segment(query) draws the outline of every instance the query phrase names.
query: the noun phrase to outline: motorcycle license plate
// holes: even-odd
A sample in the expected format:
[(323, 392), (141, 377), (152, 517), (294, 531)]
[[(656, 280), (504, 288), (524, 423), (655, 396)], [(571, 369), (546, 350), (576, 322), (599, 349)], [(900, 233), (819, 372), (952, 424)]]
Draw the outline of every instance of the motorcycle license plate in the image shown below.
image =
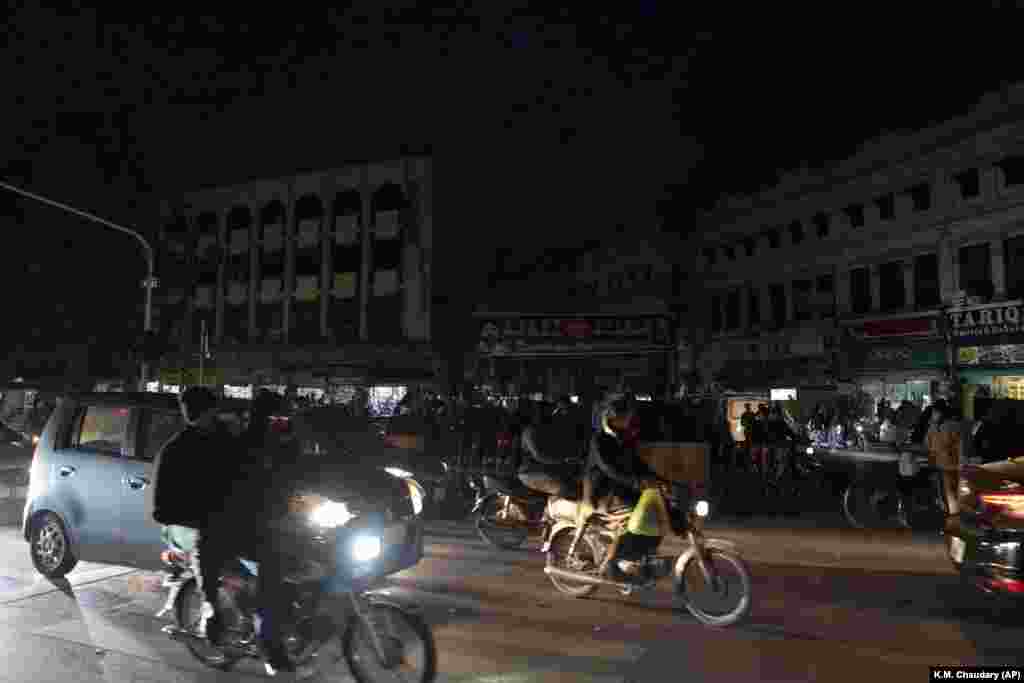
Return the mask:
[(950, 538), (950, 549), (949, 549), (951, 558), (954, 562), (959, 564), (962, 563), (965, 555), (966, 545), (963, 540), (952, 535)]

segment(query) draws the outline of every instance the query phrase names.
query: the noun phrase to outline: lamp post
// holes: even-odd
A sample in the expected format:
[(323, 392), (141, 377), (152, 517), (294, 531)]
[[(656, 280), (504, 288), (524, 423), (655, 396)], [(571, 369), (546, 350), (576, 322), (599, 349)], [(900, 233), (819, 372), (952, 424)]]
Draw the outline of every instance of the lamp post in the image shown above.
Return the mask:
[[(140, 242), (144, 250), (147, 268), (147, 276), (142, 285), (146, 291), (144, 314), (144, 331), (148, 333), (152, 327), (152, 290), (158, 286), (158, 281), (154, 272), (154, 254), (151, 244), (138, 232), (132, 229), (124, 227), (92, 214), (0, 181), (0, 187), (14, 193), (56, 208), (107, 227), (130, 235)], [(144, 392), (149, 368), (148, 362), (144, 358), (140, 370), (139, 389)]]

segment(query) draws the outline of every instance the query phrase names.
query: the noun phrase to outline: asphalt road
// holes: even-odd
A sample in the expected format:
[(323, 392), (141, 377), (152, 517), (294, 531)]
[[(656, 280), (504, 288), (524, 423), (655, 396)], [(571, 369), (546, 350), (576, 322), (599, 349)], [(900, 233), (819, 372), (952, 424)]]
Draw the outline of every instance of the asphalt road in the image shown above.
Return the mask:
[[(753, 564), (755, 600), (750, 622), (730, 629), (709, 629), (677, 609), (669, 590), (627, 598), (607, 589), (584, 601), (558, 595), (543, 574), (536, 548), (505, 552), (485, 547), (465, 524), (434, 524), (422, 564), (393, 578), (389, 590), (398, 598), (418, 604), (433, 626), (440, 654), (440, 682), (515, 683), (558, 681), (925, 681), (929, 666), (944, 664), (1023, 664), (1024, 616), (1018, 611), (999, 610), (962, 589), (944, 559), (938, 539), (891, 535), (871, 537), (823, 529), (807, 521), (797, 530), (777, 521), (746, 520), (741, 528), (729, 520), (718, 522), (715, 533), (740, 542)], [(181, 646), (159, 633), (165, 622), (153, 616), (162, 603), (157, 576), (120, 568), (82, 565), (70, 575), (70, 584), (59, 587), (36, 577), (17, 528), (0, 530), (0, 681), (245, 681), (268, 680), (256, 663), (245, 664), (231, 675), (202, 669)]]

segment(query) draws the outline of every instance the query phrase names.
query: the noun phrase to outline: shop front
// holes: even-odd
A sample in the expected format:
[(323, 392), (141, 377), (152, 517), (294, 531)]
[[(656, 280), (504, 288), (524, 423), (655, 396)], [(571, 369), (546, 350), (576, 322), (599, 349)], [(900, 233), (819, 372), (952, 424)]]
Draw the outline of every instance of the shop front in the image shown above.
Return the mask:
[(851, 382), (876, 405), (884, 398), (894, 407), (906, 401), (921, 409), (936, 399), (948, 384), (948, 369), (947, 346), (940, 329), (941, 320), (936, 314), (910, 317), (855, 321), (845, 325), (846, 333), (843, 340), (841, 370), (842, 379)]
[(1024, 400), (1024, 301), (1014, 301), (953, 308), (947, 311), (947, 321), (954, 348), (957, 380), (961, 388), (965, 417), (974, 418), (975, 398), (988, 399), (1002, 398)]
[(666, 396), (674, 385), (673, 366), (674, 345), (668, 316), (535, 316), (477, 314), (478, 326), (476, 383), (499, 395), (530, 395), (551, 398), (563, 394), (592, 397), (604, 390), (620, 390), (658, 398)]

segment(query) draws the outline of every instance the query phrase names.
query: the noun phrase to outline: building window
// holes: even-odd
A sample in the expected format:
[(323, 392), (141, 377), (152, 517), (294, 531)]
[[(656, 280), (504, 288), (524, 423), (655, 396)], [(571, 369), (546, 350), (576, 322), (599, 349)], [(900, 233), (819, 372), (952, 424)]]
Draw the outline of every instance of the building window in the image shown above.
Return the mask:
[(704, 257), (706, 262), (708, 266), (712, 266), (716, 265), (716, 251), (714, 247), (709, 247), (704, 249)]
[(995, 165), (1001, 169), (1004, 175), (1005, 186), (1008, 187), (1024, 184), (1024, 156), (1014, 156), (1005, 158)]
[(915, 290), (915, 306), (920, 309), (931, 308), (941, 305), (941, 297), (938, 258), (936, 254), (924, 254), (916, 257), (914, 262)]
[(811, 300), (813, 283), (809, 278), (804, 280), (797, 280), (793, 282), (793, 291), (794, 319), (797, 321), (804, 321), (811, 320), (813, 316), (812, 311), (812, 304)]
[(875, 203), (879, 211), (879, 218), (882, 220), (892, 220), (895, 215), (895, 198), (893, 193), (889, 193), (875, 200)]
[(814, 216), (813, 221), (816, 229), (816, 233), (819, 238), (823, 238), (828, 237), (830, 225), (829, 216), (823, 212), (819, 212)]
[(753, 257), (755, 252), (755, 240), (752, 238), (746, 238), (743, 242), (744, 249), (747, 257)]
[(718, 333), (722, 331), (722, 318), (721, 297), (716, 295), (711, 297), (711, 329), (713, 333)]
[(834, 277), (830, 273), (816, 277), (815, 299), (819, 313), (823, 319), (835, 317)]
[(911, 198), (914, 212), (928, 211), (931, 207), (931, 186), (927, 183), (922, 183), (911, 188), (908, 192)]
[(868, 268), (864, 267), (850, 270), (850, 296), (851, 308), (854, 313), (860, 314), (869, 312), (871, 308), (871, 295), (870, 272)]
[(960, 289), (964, 290), (969, 296), (980, 297), (987, 300), (992, 298), (992, 294), (990, 249), (988, 243), (962, 247), (959, 251), (960, 281)]
[(880, 305), (882, 310), (888, 311), (902, 309), (906, 304), (902, 262), (890, 262), (880, 266), (879, 272), (880, 276)]
[(804, 233), (802, 224), (798, 221), (793, 221), (789, 227), (793, 245), (799, 244), (803, 241)]
[(776, 328), (780, 328), (786, 325), (786, 306), (785, 287), (781, 284), (776, 284), (769, 287), (769, 296), (773, 323)]
[(726, 330), (737, 330), (740, 326), (740, 290), (733, 290), (728, 293), (726, 304)]
[(756, 289), (748, 289), (748, 302), (749, 324), (752, 326), (760, 325), (761, 320), (760, 309), (760, 300), (759, 291)]
[(780, 247), (780, 232), (778, 229), (774, 229), (767, 232), (766, 235), (769, 245), (770, 249), (776, 249)]
[(979, 169), (970, 169), (954, 176), (954, 179), (959, 186), (962, 198), (967, 199), (977, 197), (980, 193), (980, 176)]
[(844, 212), (848, 217), (851, 227), (857, 228), (863, 226), (865, 222), (864, 213), (864, 207), (861, 205), (850, 205), (844, 209)]

